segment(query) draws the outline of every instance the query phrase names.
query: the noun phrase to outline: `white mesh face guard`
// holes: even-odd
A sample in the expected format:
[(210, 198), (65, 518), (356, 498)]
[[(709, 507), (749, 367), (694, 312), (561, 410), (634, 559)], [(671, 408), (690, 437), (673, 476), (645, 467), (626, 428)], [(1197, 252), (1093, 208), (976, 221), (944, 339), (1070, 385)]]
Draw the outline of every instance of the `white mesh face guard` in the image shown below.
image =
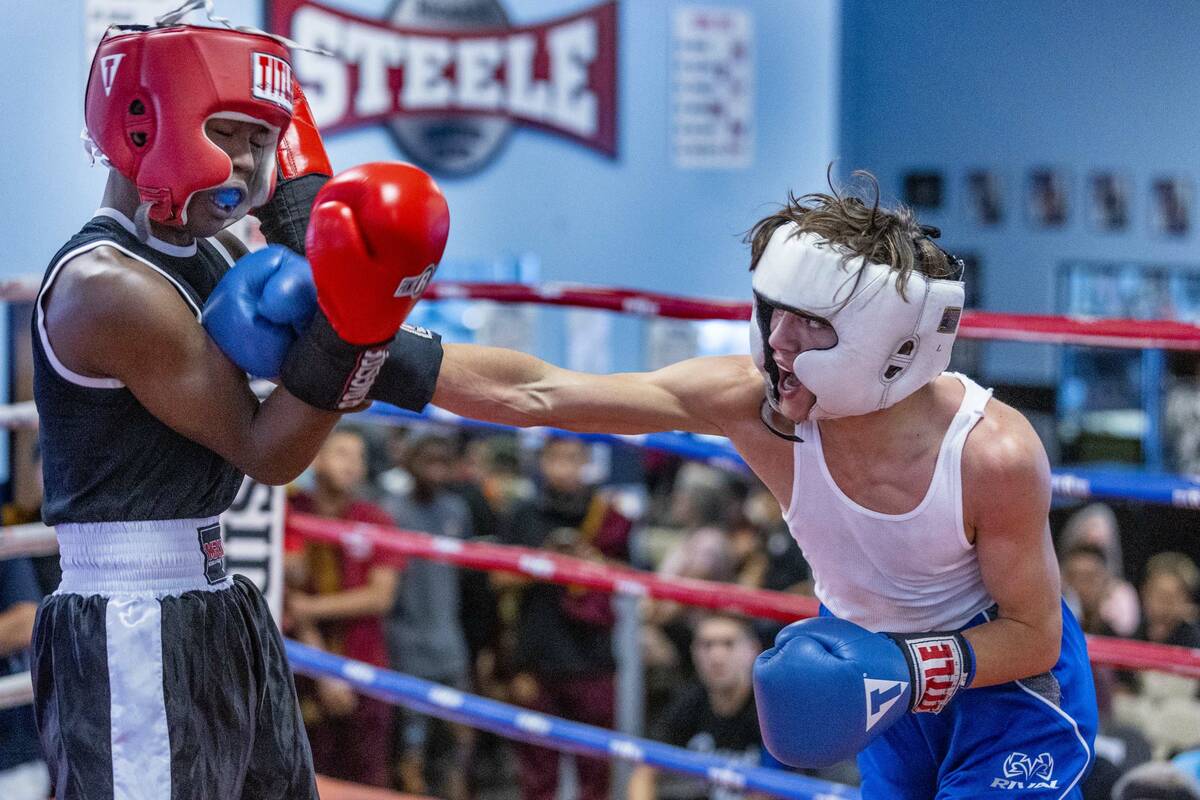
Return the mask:
[(809, 416), (814, 419), (856, 416), (887, 408), (936, 378), (948, 366), (964, 300), (962, 281), (930, 278), (917, 272), (911, 273), (902, 297), (894, 268), (852, 257), (847, 261), (847, 251), (811, 233), (801, 233), (794, 223), (786, 223), (773, 234), (753, 273), (754, 313), (751, 323), (751, 351), (765, 381), (768, 402), (779, 411), (778, 383), (780, 376), (769, 341), (771, 314), (776, 309), (829, 319), (837, 336), (837, 343), (829, 349), (804, 351), (794, 359), (793, 371), (797, 379), (814, 394), (817, 400)]

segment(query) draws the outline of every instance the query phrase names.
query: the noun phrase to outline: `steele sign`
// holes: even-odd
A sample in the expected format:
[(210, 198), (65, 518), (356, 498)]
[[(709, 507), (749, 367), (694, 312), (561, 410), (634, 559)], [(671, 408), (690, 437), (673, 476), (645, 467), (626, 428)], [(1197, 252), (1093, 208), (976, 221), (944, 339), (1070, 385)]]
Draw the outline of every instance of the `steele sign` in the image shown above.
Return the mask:
[(616, 155), (616, 72), (617, 2), (606, 2), (560, 18), (531, 25), (513, 26), (499, 0), (399, 0), (385, 20), (363, 17), (310, 0), (271, 0), (267, 9), (267, 28), (308, 48), (328, 51), (333, 57), (296, 49), (293, 67), (323, 132), (334, 132), (371, 124), (386, 124), (406, 154), (417, 164), (440, 174), (463, 175), (480, 170), (499, 149), (515, 126), (528, 126), (568, 138), (611, 157)]

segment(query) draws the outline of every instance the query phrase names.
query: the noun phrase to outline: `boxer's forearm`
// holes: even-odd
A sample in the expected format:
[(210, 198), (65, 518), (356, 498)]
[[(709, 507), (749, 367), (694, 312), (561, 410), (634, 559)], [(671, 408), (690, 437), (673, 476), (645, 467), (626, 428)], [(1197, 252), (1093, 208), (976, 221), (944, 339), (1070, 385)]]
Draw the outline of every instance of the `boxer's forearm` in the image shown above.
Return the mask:
[(1003, 617), (962, 632), (974, 650), (976, 672), (972, 686), (976, 688), (994, 685), (1027, 678), (1049, 671), (1057, 661), (1061, 645), (1061, 615), (1057, 614), (1034, 624)]
[(432, 403), (464, 416), (513, 426), (550, 426), (582, 432), (633, 434), (675, 430), (714, 434), (723, 433), (714, 420), (727, 416), (728, 384), (742, 385), (744, 376), (736, 359), (720, 358), (691, 359), (653, 372), (598, 375), (564, 369), (527, 354), (501, 348), (449, 344), (446, 350)]

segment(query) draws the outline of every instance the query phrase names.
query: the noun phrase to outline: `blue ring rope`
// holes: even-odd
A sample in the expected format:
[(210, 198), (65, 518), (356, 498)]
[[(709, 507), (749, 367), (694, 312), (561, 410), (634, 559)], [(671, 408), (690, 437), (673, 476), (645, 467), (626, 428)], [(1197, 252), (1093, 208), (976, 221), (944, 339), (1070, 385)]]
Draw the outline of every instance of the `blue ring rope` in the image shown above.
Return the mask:
[(539, 713), (456, 690), (422, 679), (351, 660), (286, 639), (284, 648), (294, 671), (313, 677), (332, 677), (344, 680), (367, 694), (387, 702), (397, 703), (416, 711), (538, 745), (606, 759), (615, 758), (703, 778), (709, 782), (744, 791), (757, 791), (795, 800), (860, 800), (859, 790), (784, 771), (745, 764), (727, 758), (705, 754)]
[[(1082, 467), (1053, 471), (1052, 490), (1059, 498), (1129, 500), (1200, 510), (1200, 480), (1184, 476), (1107, 468)], [(741, 457), (725, 438), (673, 432), (632, 435), (581, 433), (549, 428), (534, 429), (547, 435), (575, 438), (590, 442), (610, 444), (626, 444), (662, 451), (722, 468), (749, 471)], [(421, 413), (406, 411), (377, 402), (364, 414), (375, 417), (450, 424), (466, 428), (513, 432), (514, 427), (477, 421), (431, 406)]]

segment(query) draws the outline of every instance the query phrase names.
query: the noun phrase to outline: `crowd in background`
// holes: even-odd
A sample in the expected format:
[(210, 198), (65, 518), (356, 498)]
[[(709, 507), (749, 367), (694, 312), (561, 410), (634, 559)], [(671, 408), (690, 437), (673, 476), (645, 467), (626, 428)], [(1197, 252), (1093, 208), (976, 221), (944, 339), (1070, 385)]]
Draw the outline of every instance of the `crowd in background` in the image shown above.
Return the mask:
[[(571, 438), (468, 437), (430, 428), (342, 426), (330, 436), (307, 473), (289, 492), (290, 511), (537, 548), (592, 561), (630, 565), (666, 576), (721, 581), (754, 588), (812, 594), (811, 575), (769, 492), (748, 477), (653, 453), (596, 446)], [(611, 594), (498, 573), (487, 574), (421, 559), (385, 562), (365, 546), (286, 539), (284, 632), (295, 639), (365, 662), (565, 718), (614, 728), (617, 662), (614, 652), (614, 608)], [(471, 797), (546, 800), (564, 795), (593, 800), (610, 796), (611, 763), (504, 740), (361, 696), (339, 680), (298, 678), (297, 688), (318, 771), (331, 777), (455, 800)], [(778, 625), (661, 601), (642, 600), (639, 622), (647, 736), (679, 746), (782, 769), (761, 747), (750, 679), (754, 656), (771, 641)], [(1116, 514), (1096, 503), (1077, 510), (1054, 530), (1066, 597), (1087, 632), (1200, 648), (1200, 567), (1183, 552), (1161, 552), (1128, 576)], [(1094, 669), (1102, 719), (1095, 769), (1085, 787), (1085, 798), (1109, 800), (1142, 780), (1160, 780), (1168, 758), (1200, 747), (1200, 682), (1168, 674)], [(21, 669), (35, 601), (55, 584), (52, 560), (0, 562), (0, 674)], [(735, 793), (644, 767), (633, 771), (627, 795), (634, 800), (740, 797)], [(27, 768), (36, 740), (14, 738), (13, 731), (30, 722), (28, 708), (0, 712), (0, 771)], [(855, 769), (850, 762), (820, 773), (826, 779), (854, 783)], [(6, 508), (7, 524), (36, 518), (36, 509)]]
[[(399, 528), (534, 547), (598, 562), (625, 564), (667, 576), (722, 581), (753, 588), (812, 594), (811, 576), (780, 515), (777, 501), (749, 477), (651, 453), (632, 455), (567, 438), (461, 437), (430, 430), (344, 428), (326, 445), (294, 507), (334, 517), (365, 519), (357, 505), (367, 500)], [(377, 617), (377, 650), (392, 668), (543, 712), (609, 728), (614, 726), (615, 677), (613, 600), (608, 594), (497, 573), (489, 575), (414, 559), (393, 573), (392, 605)], [(647, 736), (683, 747), (777, 767), (761, 747), (750, 680), (752, 662), (779, 626), (662, 601), (643, 600), (640, 618)], [(1077, 510), (1054, 532), (1062, 568), (1064, 593), (1087, 632), (1200, 648), (1200, 568), (1183, 552), (1160, 552), (1127, 581), (1116, 514), (1097, 503)], [(504, 741), (407, 712), (394, 712), (390, 747), (379, 749), (380, 784), (443, 797), (555, 798), (563, 779), (584, 799), (609, 797), (610, 764)], [(1096, 767), (1085, 788), (1087, 798), (1111, 798), (1120, 776), (1144, 763), (1153, 765), (1200, 746), (1200, 686), (1196, 681), (1155, 672), (1127, 672), (1097, 667), (1095, 677), (1103, 715)], [(627, 795), (635, 800), (737, 796), (642, 767), (633, 773)], [(329, 719), (320, 686), (301, 685), (316, 748), (327, 725), (335, 741), (360, 741)], [(313, 577), (294, 569), (287, 624), (311, 618)], [(334, 747), (320, 768), (330, 774), (365, 781), (358, 759)], [(309, 563), (354, 559), (325, 545), (307, 544), (293, 556)], [(335, 469), (326, 462), (341, 440), (354, 442), (354, 467)], [(848, 783), (857, 778), (852, 763), (822, 772), (821, 777)], [(341, 595), (359, 592), (360, 571), (344, 568)], [(380, 724), (364, 707), (362, 726)]]

